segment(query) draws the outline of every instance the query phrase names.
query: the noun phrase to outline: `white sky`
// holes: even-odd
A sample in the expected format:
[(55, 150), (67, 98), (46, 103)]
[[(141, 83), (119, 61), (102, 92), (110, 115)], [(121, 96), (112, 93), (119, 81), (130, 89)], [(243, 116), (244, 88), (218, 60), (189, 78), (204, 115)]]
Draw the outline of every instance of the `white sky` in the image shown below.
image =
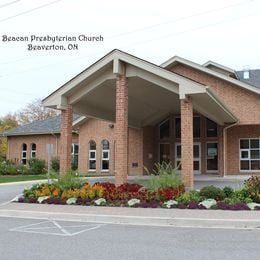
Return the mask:
[[(8, 113), (17, 111), (36, 98), (44, 98), (67, 81), (107, 53), (113, 49), (117, 48), (157, 64), (160, 64), (174, 55), (180, 56), (198, 63), (203, 63), (209, 60), (214, 61), (237, 70), (242, 70), (246, 65), (250, 68), (260, 68), (260, 0), (220, 0), (216, 1), (202, 0), (163, 0), (159, 1), (133, 0), (129, 1), (115, 0), (97, 0), (93, 1), (81, 0), (0, 0), (0, 117)], [(39, 36), (64, 36), (68, 35), (76, 37), (80, 34), (91, 35), (100, 35), (104, 36), (104, 42), (97, 43), (79, 42), (79, 51), (37, 51), (31, 52), (27, 50), (27, 43), (21, 42), (2, 42), (2, 35), (15, 36), (28, 36), (32, 34)], [(30, 12), (26, 11), (46, 5), (46, 6)]]

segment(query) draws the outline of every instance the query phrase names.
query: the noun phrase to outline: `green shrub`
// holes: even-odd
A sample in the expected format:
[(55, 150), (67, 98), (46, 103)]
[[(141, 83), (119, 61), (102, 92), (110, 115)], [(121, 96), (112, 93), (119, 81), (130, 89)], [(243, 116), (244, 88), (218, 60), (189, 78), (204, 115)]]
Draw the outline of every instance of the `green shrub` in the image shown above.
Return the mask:
[(53, 180), (53, 183), (57, 185), (61, 190), (69, 189), (73, 189), (80, 188), (82, 184), (82, 182), (77, 176), (77, 174), (72, 171), (69, 171), (65, 174), (67, 175), (60, 175), (57, 177), (57, 181), (55, 180)]
[(199, 191), (195, 190), (190, 190), (192, 191), (181, 194), (178, 198), (177, 196), (176, 200), (180, 203), (187, 203), (191, 201), (196, 202), (202, 201), (201, 200)]
[(180, 178), (176, 173), (176, 169), (173, 168), (170, 163), (168, 165), (165, 161), (161, 164), (159, 163), (155, 164), (155, 169), (150, 173), (146, 168), (146, 170), (151, 176), (149, 180), (147, 181), (146, 185), (148, 189), (152, 191), (156, 191), (161, 188), (175, 188), (181, 185), (182, 184)]
[(247, 203), (252, 202), (252, 199), (250, 197), (250, 192), (245, 188), (241, 188), (243, 189), (235, 190), (232, 198), (235, 199), (233, 198), (240, 200), (238, 201), (243, 202)]
[(59, 158), (55, 157), (57, 158), (53, 158), (51, 161), (51, 169), (56, 172), (59, 172), (60, 167), (60, 163)]
[(25, 165), (14, 163), (16, 162), (9, 160), (5, 160), (7, 161), (1, 161), (0, 164), (0, 175), (15, 175), (26, 174), (28, 173), (28, 169)]
[(224, 199), (225, 198), (225, 194), (223, 190), (220, 188), (216, 187), (212, 185), (208, 186), (206, 186), (201, 189), (200, 192), (200, 196), (204, 199), (214, 199), (219, 201)]
[(33, 175), (37, 175), (46, 174), (47, 170), (46, 172), (46, 168), (45, 161), (44, 160), (32, 158), (28, 161), (29, 169), (29, 174)]
[(227, 186), (223, 188), (223, 192), (224, 192), (226, 198), (231, 198), (233, 196), (234, 192), (233, 188), (232, 188), (228, 186)]
[(249, 193), (249, 197), (252, 198), (253, 201), (257, 203), (260, 203), (260, 177), (258, 176), (253, 176), (244, 182), (245, 186), (245, 188), (248, 192)]

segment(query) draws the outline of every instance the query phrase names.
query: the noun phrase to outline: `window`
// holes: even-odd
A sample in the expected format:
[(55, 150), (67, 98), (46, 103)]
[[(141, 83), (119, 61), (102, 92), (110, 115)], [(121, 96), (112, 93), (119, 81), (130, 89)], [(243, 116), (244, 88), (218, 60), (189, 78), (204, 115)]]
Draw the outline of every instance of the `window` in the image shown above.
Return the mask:
[(207, 137), (217, 137), (217, 124), (211, 120), (209, 119), (207, 119)]
[(193, 118), (193, 137), (195, 138), (199, 138), (200, 136), (200, 117), (196, 116), (194, 117)]
[(78, 144), (73, 143), (71, 147), (71, 160), (72, 168), (73, 168), (77, 169), (78, 167), (78, 148), (79, 150)]
[[(194, 116), (193, 119), (193, 137), (195, 138), (199, 138), (200, 136), (200, 117), (198, 116)], [(181, 138), (181, 119), (179, 118), (175, 118), (175, 134), (176, 138)]]
[(170, 120), (168, 120), (164, 121), (161, 125), (160, 123), (159, 129), (160, 133), (159, 132), (160, 138), (161, 139), (165, 139), (170, 137)]
[(101, 145), (102, 150), (101, 165), (101, 170), (104, 171), (108, 171), (109, 169), (109, 141), (107, 140), (102, 140)]
[(240, 170), (243, 171), (249, 171), (247, 170), (254, 171), (259, 171), (260, 169), (260, 138), (258, 139), (240, 139)]
[(36, 145), (37, 144), (33, 143), (31, 145), (31, 154), (30, 158), (36, 158)]
[(179, 118), (175, 118), (175, 134), (176, 138), (181, 138), (181, 119)]
[(91, 140), (89, 143), (89, 170), (91, 171), (95, 171), (96, 169), (96, 145), (95, 141)]
[(21, 147), (21, 160), (22, 164), (26, 164), (27, 162), (27, 144), (23, 143)]

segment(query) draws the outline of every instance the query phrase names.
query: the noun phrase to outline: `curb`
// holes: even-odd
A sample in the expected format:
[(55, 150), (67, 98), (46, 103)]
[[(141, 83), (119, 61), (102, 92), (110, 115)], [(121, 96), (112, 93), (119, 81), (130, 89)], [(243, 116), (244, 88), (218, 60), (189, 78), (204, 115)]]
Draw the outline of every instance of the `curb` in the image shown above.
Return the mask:
[(123, 215), (107, 214), (101, 214), (75, 213), (53, 212), (26, 210), (4, 209), (0, 209), (0, 217), (15, 218), (36, 219), (53, 220), (62, 221), (85, 222), (97, 223), (112, 224), (147, 226), (168, 227), (193, 228), (233, 229), (251, 229), (260, 230), (260, 219), (256, 218), (249, 219), (215, 218), (194, 218), (190, 217), (152, 216), (144, 215), (142, 216), (121, 214)]

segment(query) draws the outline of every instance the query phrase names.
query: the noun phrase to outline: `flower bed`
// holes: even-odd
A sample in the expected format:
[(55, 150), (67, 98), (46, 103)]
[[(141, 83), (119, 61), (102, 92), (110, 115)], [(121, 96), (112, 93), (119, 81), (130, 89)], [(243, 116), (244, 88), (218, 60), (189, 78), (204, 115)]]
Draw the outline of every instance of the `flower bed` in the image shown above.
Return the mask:
[(186, 193), (184, 187), (181, 183), (174, 187), (161, 187), (156, 190), (150, 190), (139, 184), (132, 184), (126, 183), (117, 187), (113, 183), (107, 182), (102, 183), (98, 182), (92, 185), (85, 183), (70, 182), (70, 185), (58, 183), (50, 184), (40, 184), (34, 185), (29, 189), (25, 189), (23, 193), (23, 197), (19, 198), (18, 202), (52, 204), (69, 204), (91, 206), (101, 206), (130, 207), (153, 208), (167, 208), (190, 209), (210, 209), (233, 210), (260, 210), (259, 197), (259, 187), (260, 177), (251, 177), (245, 184), (243, 188), (239, 190), (234, 190), (228, 186), (222, 189), (212, 186), (203, 187), (200, 191), (193, 190)]

